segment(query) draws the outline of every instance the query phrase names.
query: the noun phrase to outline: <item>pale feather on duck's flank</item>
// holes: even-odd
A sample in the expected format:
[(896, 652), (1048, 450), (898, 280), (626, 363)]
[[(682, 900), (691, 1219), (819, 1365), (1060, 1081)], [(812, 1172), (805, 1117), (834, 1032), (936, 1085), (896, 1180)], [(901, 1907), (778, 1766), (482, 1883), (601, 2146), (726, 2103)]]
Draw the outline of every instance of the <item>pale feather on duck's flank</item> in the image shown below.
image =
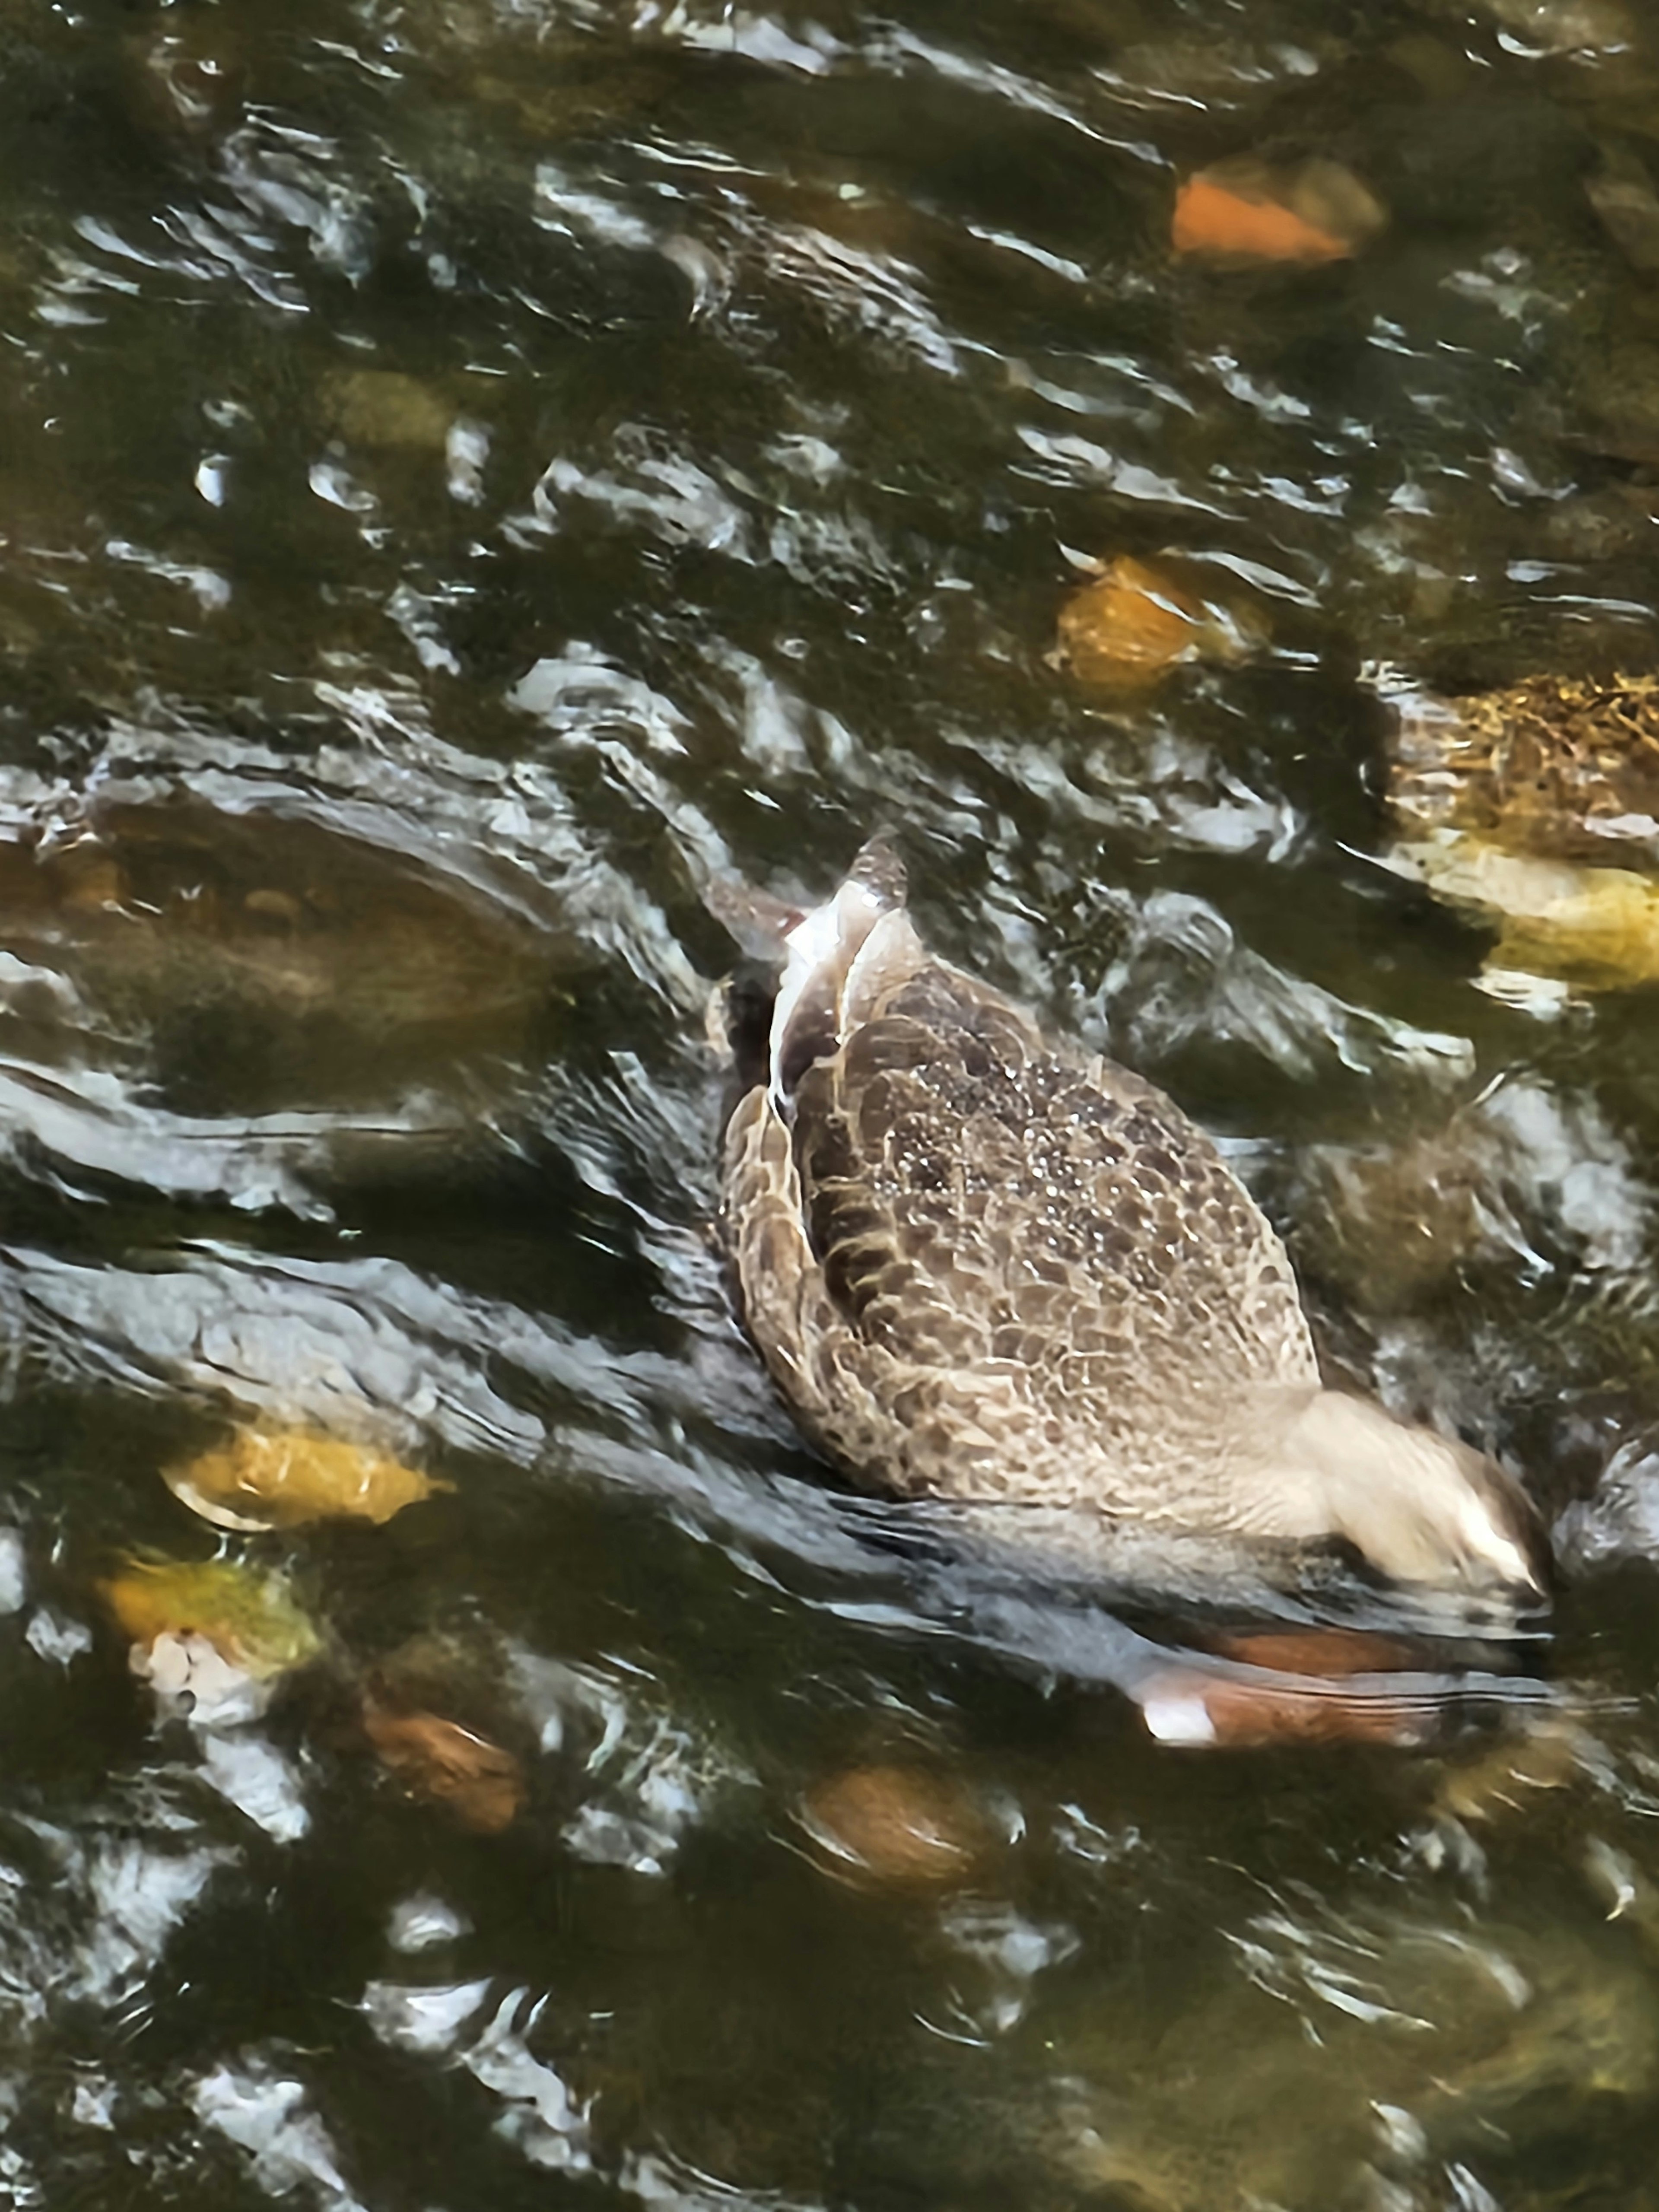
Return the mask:
[(1322, 1387), (1313, 1342), (1284, 1246), (1208, 1138), (1154, 1086), (1103, 1057), (1050, 1037), (1001, 994), (928, 954), (907, 912), (902, 866), (880, 843), (866, 848), (835, 896), (791, 928), (770, 1026), (769, 1069), (734, 1110), (725, 1142), (723, 1221), (747, 1326), (793, 1411), (830, 1455), (859, 1480), (899, 1494), (1081, 1510), (1116, 1522), (1279, 1541), (1343, 1537), (1382, 1572), (1418, 1582), (1541, 1588), (1540, 1549), (1530, 1507), (1507, 1475), (1474, 1450)]

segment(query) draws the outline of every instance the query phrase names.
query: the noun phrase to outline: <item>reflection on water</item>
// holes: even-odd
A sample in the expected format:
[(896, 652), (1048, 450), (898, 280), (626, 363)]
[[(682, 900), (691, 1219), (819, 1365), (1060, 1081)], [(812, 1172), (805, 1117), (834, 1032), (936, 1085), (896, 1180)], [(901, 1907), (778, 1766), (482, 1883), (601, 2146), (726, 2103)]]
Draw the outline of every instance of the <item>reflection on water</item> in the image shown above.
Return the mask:
[[(1549, 702), (1652, 659), (1659, 453), (1659, 21), (1641, 0), (1396, 0), (1340, 21), (1312, 0), (1060, 0), (957, 11), (539, 0), (0, 4), (0, 1329), (8, 1403), (0, 1536), (0, 2191), (13, 2203), (519, 2206), (565, 2191), (656, 2209), (1024, 2200), (1173, 2211), (1627, 2204), (1648, 2190), (1659, 2107), (1659, 1759), (1649, 1572), (1659, 1523), (1659, 1311), (1650, 1284), (1659, 1071), (1645, 1015), (1659, 843), (1618, 732)], [(1330, 1366), (1524, 1468), (1570, 1571), (1547, 1642), (1449, 1637), (1337, 1572), (1296, 1601), (1202, 1558), (1119, 1559), (1109, 1585), (823, 1483), (734, 1328), (707, 1230), (722, 1089), (702, 1011), (735, 951), (709, 907), (735, 881), (813, 897), (878, 823), (903, 836), (929, 941), (1165, 1084), (1216, 1132), (1291, 1239)], [(216, 1528), (167, 1486), (253, 1425), (414, 1469), (401, 1511)], [(1549, 784), (1520, 775), (1510, 700), (1524, 703)]]

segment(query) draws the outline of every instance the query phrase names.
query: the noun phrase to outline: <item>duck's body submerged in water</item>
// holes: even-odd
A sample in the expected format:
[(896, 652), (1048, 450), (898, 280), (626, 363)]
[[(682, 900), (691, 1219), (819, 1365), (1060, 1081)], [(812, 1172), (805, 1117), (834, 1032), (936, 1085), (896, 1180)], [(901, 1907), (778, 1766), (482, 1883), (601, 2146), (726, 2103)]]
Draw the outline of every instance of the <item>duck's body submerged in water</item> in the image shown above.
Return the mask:
[(1542, 1542), (1525, 1495), (1495, 1464), (1465, 1445), (1395, 1421), (1375, 1404), (1324, 1388), (1286, 1252), (1206, 1135), (1156, 1088), (1109, 1060), (1043, 1035), (1028, 1016), (990, 988), (928, 954), (906, 912), (902, 869), (884, 844), (866, 847), (836, 896), (792, 927), (770, 1025), (769, 1068), (732, 1115), (724, 1158), (724, 1224), (748, 1328), (799, 1419), (831, 1457), (861, 1483), (905, 1496), (1058, 1509), (1122, 1527), (1282, 1543), (1343, 1538), (1381, 1573), (1402, 1581), (1525, 1595), (1543, 1589)]

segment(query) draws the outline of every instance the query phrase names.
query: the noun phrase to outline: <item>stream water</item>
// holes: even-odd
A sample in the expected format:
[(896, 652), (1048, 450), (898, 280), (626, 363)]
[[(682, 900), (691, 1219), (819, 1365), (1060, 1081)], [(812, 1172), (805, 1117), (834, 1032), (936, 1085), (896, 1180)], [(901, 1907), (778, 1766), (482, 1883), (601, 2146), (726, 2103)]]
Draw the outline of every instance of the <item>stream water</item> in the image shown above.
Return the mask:
[[(1023, 2204), (1041, 2212), (1525, 2212), (1659, 2203), (1659, 1299), (1655, 1291), (1659, 1066), (1650, 992), (1516, 987), (1484, 920), (1388, 865), (1391, 695), (1650, 668), (1659, 596), (1659, 12), (1621, 0), (805, 0), (764, 13), (744, 0), (0, 0), (0, 2202), (26, 2206), (856, 2212)], [(1296, 1740), (1204, 1752), (1157, 1741), (1158, 1670), (1214, 1629), (961, 1559), (939, 1522), (845, 1496), (797, 1437), (734, 1322), (708, 1232), (725, 1086), (704, 1006), (737, 955), (708, 904), (721, 883), (819, 896), (875, 825), (902, 843), (923, 927), (942, 951), (1161, 1082), (1222, 1140), (1291, 1244), (1331, 1371), (1501, 1453), (1557, 1525), (1564, 1584), (1546, 1636), (1462, 1652), (1422, 1746)], [(307, 1663), (217, 1716), (135, 1674), (107, 1588), (138, 1559), (277, 1572), (310, 1623)], [(203, 1523), (161, 1478), (246, 1421), (385, 1450), (447, 1486), (392, 1519), (240, 1534)], [(1291, 266), (1171, 253), (1177, 185), (1237, 155), (1340, 163), (1388, 216), (1350, 258)], [(1243, 649), (1123, 690), (1085, 682), (1054, 647), (1088, 562), (1169, 562), (1240, 616)], [(501, 1802), (436, 1787), (386, 1686), (511, 1765)]]

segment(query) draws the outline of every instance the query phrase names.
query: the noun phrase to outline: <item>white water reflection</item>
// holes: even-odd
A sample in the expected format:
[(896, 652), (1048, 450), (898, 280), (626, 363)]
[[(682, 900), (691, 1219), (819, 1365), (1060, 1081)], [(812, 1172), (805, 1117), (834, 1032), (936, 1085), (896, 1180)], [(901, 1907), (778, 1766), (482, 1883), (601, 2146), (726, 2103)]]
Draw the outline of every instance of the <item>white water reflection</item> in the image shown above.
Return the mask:
[(453, 2047), (462, 2027), (478, 2014), (491, 1990), (488, 1979), (453, 1984), (408, 1984), (389, 1982), (371, 1983), (363, 1992), (362, 2008), (376, 2035), (392, 2046), (422, 2054), (447, 2052)]
[(61, 1847), (62, 1873), (83, 1895), (93, 1918), (76, 1948), (70, 1986), (76, 1995), (106, 2005), (132, 1993), (137, 1984), (157, 1965), (176, 1929), (203, 1899), (216, 1873), (232, 1863), (232, 1853), (214, 1846), (167, 1850), (133, 1839), (112, 1839), (86, 1850), (65, 1839)]
[(308, 1832), (312, 1820), (305, 1801), (303, 1780), (293, 1762), (257, 1735), (217, 1732), (205, 1736), (202, 1745), (203, 1778), (227, 1802), (278, 1844), (295, 1844)]
[(534, 2056), (526, 2039), (535, 2028), (542, 2007), (522, 1988), (501, 1996), (481, 2027), (476, 2025), (492, 1997), (489, 1982), (441, 1986), (373, 1983), (364, 1993), (362, 2008), (378, 2037), (392, 2046), (422, 2057), (444, 2055), (474, 2078), (501, 2103), (493, 2130), (534, 2166), (559, 2172), (585, 2172), (590, 2165), (586, 2115), (554, 2067)]
[(1078, 1954), (1081, 1940), (1075, 1930), (1063, 1924), (1036, 1923), (1005, 1903), (969, 1901), (948, 1909), (943, 1923), (949, 1940), (978, 1968), (978, 1986), (969, 1986), (959, 1994), (960, 2010), (987, 2036), (1005, 2035), (1018, 2026), (1031, 2008), (1036, 1978)]
[(509, 1669), (519, 1700), (545, 1753), (572, 1752), (580, 1759), (583, 1802), (561, 1833), (565, 1846), (579, 1859), (657, 1878), (667, 1873), (684, 1837), (755, 1791), (756, 1778), (729, 1750), (698, 1738), (678, 1718), (661, 1709), (660, 1692), (648, 1681), (617, 1668), (574, 1667), (521, 1649), (509, 1653)]
[(395, 1949), (410, 1955), (453, 1942), (468, 1931), (470, 1923), (455, 1908), (436, 1895), (422, 1892), (400, 1901), (394, 1909), (388, 1925), (388, 1940)]
[(199, 2120), (248, 2155), (252, 2179), (265, 2194), (278, 2198), (301, 2188), (329, 2212), (363, 2212), (340, 2172), (337, 2152), (325, 2125), (307, 2106), (306, 2083), (281, 2071), (276, 2062), (255, 2052), (236, 2065), (220, 2065), (194, 2084), (191, 2101)]

